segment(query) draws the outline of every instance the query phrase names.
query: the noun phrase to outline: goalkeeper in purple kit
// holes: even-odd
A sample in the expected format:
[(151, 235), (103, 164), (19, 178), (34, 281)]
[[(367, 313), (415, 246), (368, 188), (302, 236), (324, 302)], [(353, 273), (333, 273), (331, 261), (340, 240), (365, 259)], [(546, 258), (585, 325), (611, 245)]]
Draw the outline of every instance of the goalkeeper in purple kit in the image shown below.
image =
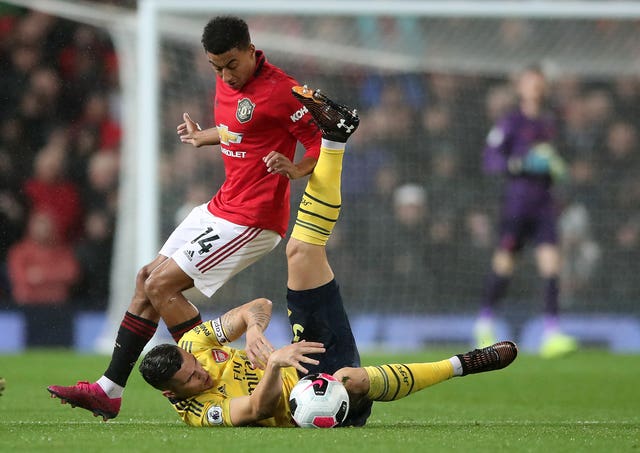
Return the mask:
[(485, 286), (480, 314), (476, 322), (474, 332), (476, 341), (479, 346), (495, 343), (494, 312), (497, 304), (505, 295), (515, 267), (515, 257), (529, 240), (535, 247), (535, 256), (538, 272), (543, 281), (544, 317), (544, 332), (539, 352), (544, 357), (556, 357), (571, 352), (578, 347), (575, 339), (561, 332), (558, 322), (559, 275), (561, 260), (556, 229), (557, 209), (552, 192), (552, 185), (565, 176), (566, 167), (553, 145), (556, 135), (556, 121), (552, 113), (545, 109), (546, 79), (541, 70), (530, 66), (519, 75), (516, 82), (519, 99), (519, 106), (500, 120), (490, 131), (484, 151), (484, 170), (490, 174), (506, 175), (506, 179), (502, 197), (501, 214), (499, 228), (499, 243), (492, 259), (492, 267)]

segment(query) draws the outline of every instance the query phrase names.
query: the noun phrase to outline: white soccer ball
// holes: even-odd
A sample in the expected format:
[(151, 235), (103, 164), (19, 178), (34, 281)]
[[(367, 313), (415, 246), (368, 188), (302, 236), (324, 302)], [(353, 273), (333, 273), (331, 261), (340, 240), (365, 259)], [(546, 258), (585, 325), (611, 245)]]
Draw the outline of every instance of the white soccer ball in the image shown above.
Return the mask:
[(329, 374), (321, 373), (315, 373), (303, 377), (292, 389), (289, 399), (290, 408), (294, 420), (298, 426), (305, 428), (330, 428), (340, 425), (347, 416), (349, 408), (349, 399), (347, 391), (343, 384)]

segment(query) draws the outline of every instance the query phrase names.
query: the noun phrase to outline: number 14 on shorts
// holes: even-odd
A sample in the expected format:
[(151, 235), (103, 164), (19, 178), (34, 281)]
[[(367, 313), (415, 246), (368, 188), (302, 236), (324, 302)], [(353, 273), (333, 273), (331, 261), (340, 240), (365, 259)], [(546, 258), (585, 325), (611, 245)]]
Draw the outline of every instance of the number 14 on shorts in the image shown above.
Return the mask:
[(204, 232), (192, 240), (190, 244), (198, 244), (201, 248), (196, 252), (200, 255), (202, 255), (209, 252), (213, 246), (211, 243), (221, 238), (214, 230), (210, 225)]

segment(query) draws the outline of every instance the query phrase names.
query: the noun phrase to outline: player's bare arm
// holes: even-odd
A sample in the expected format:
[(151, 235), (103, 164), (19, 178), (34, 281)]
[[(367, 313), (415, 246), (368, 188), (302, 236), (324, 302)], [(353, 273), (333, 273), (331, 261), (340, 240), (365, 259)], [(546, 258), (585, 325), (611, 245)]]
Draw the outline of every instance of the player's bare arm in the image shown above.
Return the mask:
[(216, 145), (220, 144), (220, 139), (218, 131), (216, 127), (209, 128), (203, 130), (198, 123), (191, 119), (188, 113), (184, 112), (183, 117), (184, 122), (177, 126), (177, 133), (182, 143), (188, 143), (196, 147), (199, 147), (207, 145)]
[(304, 364), (318, 365), (318, 360), (312, 359), (306, 355), (324, 353), (325, 349), (321, 343), (301, 341), (303, 342), (290, 344), (275, 351), (269, 356), (263, 377), (250, 396), (235, 398), (230, 401), (230, 415), (233, 426), (244, 426), (273, 416), (279, 403), (282, 393), (282, 381), (280, 372), (281, 368), (292, 366), (304, 374), (309, 373)]
[(271, 151), (268, 155), (263, 158), (268, 172), (285, 176), (290, 179), (297, 179), (310, 174), (313, 170), (317, 162), (316, 158), (309, 157), (305, 157), (295, 165), (292, 161), (282, 154), (276, 151)]
[(226, 313), (221, 317), (221, 323), (225, 333), (229, 341), (234, 341), (246, 333), (246, 344), (245, 348), (247, 355), (253, 366), (264, 369), (270, 354), (273, 352), (274, 348), (264, 335), (264, 332), (268, 326), (271, 318), (272, 310), (272, 302), (265, 298), (259, 298), (249, 302)]

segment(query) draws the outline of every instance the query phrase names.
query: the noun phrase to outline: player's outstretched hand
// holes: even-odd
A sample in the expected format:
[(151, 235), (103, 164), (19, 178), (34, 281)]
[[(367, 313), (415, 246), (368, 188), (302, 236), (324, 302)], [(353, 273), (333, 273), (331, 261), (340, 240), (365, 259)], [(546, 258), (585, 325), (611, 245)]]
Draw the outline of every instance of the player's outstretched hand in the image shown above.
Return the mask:
[(282, 154), (276, 151), (271, 151), (268, 155), (263, 158), (265, 164), (268, 172), (281, 175), (291, 179), (296, 179), (303, 176), (292, 161)]
[(183, 113), (183, 120), (185, 121), (177, 126), (177, 133), (182, 143), (188, 143), (194, 146), (198, 147), (202, 145), (197, 135), (197, 133), (201, 130), (200, 126), (196, 122), (192, 120), (188, 113)]
[(319, 361), (306, 356), (312, 354), (320, 354), (326, 351), (322, 343), (314, 342), (308, 342), (304, 340), (299, 342), (290, 344), (279, 349), (273, 352), (269, 358), (269, 362), (275, 366), (280, 368), (289, 366), (293, 366), (299, 371), (308, 375), (308, 371), (303, 364), (319, 365)]
[(561, 181), (565, 177), (567, 172), (565, 163), (553, 146), (548, 143), (544, 142), (538, 144), (531, 149), (525, 157), (522, 163), (522, 170), (527, 173), (542, 175), (550, 175), (554, 181)]
[(245, 349), (248, 358), (254, 367), (257, 368), (264, 369), (271, 354), (274, 350), (274, 348), (264, 335), (260, 329), (256, 327), (255, 328), (249, 327), (246, 332), (246, 345)]

